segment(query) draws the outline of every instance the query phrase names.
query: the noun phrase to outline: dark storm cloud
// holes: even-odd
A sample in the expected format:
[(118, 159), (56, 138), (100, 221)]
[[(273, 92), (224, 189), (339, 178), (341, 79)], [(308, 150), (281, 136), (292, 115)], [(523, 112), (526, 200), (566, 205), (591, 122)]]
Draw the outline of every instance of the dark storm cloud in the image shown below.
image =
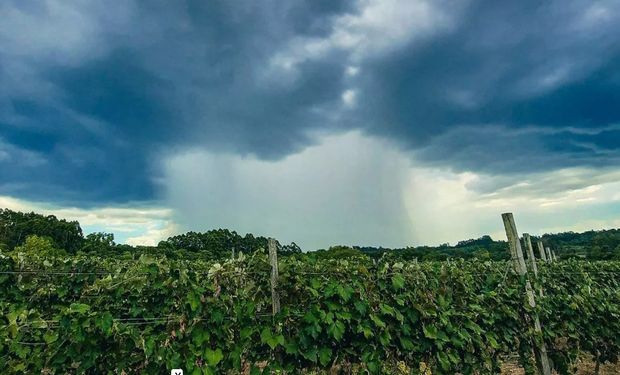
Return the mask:
[[(620, 143), (609, 138), (606, 127), (620, 123), (620, 18), (618, 2), (482, 2), (468, 9), (463, 19), (453, 31), (430, 40), (416, 47), (403, 48), (368, 64), (363, 101), (367, 104), (363, 118), (371, 118), (368, 131), (402, 140), (405, 147), (422, 148), (421, 157), (425, 160), (448, 164), (458, 169), (467, 169), (494, 173), (523, 172), (579, 165), (607, 165), (618, 161)], [(583, 129), (590, 129), (594, 134), (585, 136), (578, 133)], [(606, 148), (609, 153), (595, 153), (593, 148)], [(518, 130), (528, 128), (539, 129), (523, 133)], [(584, 137), (590, 146), (583, 145)]]
[[(323, 113), (339, 99), (343, 66), (336, 61), (325, 60), (300, 64), (294, 81), (281, 83), (276, 73), (265, 77), (265, 70), (274, 52), (295, 35), (319, 35), (329, 28), (330, 18), (352, 7), (343, 2), (292, 2), (288, 5), (190, 1), (183, 3), (160, 2), (142, 6), (134, 4), (123, 12), (132, 22), (103, 22), (97, 17), (101, 9), (79, 7), (77, 18), (97, 26), (83, 26), (97, 38), (83, 40), (79, 26), (73, 30), (55, 18), (53, 1), (46, 7), (17, 3), (4, 5), (2, 12), (34, 23), (51, 23), (52, 38), (69, 38), (49, 42), (35, 30), (2, 31), (15, 39), (6, 51), (0, 50), (1, 78), (4, 85), (0, 98), (0, 139), (8, 156), (0, 160), (3, 169), (0, 192), (35, 199), (92, 202), (150, 199), (155, 196), (153, 165), (162, 154), (176, 147), (202, 146), (275, 158), (300, 149), (309, 143), (305, 130), (326, 124)], [(46, 162), (23, 165), (16, 152), (29, 153)], [(15, 41), (25, 39), (12, 33), (33, 33), (26, 46)], [(62, 56), (63, 50), (71, 50), (70, 56)], [(23, 73), (25, 80), (14, 78)]]
[[(392, 1), (187, 2), (131, 2), (90, 5), (50, 1), (43, 3), (17, 2), (1, 4), (0, 58), (0, 193), (35, 199), (89, 203), (152, 199), (157, 197), (158, 162), (172, 151), (198, 147), (277, 159), (310, 145), (309, 131), (361, 128), (369, 133), (395, 139), (425, 162), (490, 173), (527, 172), (570, 166), (604, 166), (618, 161), (620, 110), (620, 19), (618, 2), (567, 1), (549, 2), (471, 2), (466, 8), (445, 2), (419, 2), (419, 13), (403, 24), (395, 17), (414, 2), (398, 4)], [(345, 90), (356, 93), (354, 102), (342, 103)], [(346, 74), (354, 66), (359, 74)]]

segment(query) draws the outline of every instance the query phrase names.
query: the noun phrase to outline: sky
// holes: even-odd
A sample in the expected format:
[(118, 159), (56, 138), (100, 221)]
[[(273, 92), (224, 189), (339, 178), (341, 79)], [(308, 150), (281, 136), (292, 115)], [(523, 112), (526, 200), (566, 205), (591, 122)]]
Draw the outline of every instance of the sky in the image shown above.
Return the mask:
[(620, 227), (620, 1), (529, 1), (423, 0), (151, 1), (7, 0), (0, 2), (0, 174), (0, 207), (40, 212), (80, 221), (85, 231), (114, 231), (118, 242), (147, 245), (185, 231), (224, 228), (294, 241), (307, 250), (338, 244), (400, 247), (410, 245), (450, 243), (487, 234), (503, 239), (501, 212), (513, 212), (520, 232), (538, 233)]

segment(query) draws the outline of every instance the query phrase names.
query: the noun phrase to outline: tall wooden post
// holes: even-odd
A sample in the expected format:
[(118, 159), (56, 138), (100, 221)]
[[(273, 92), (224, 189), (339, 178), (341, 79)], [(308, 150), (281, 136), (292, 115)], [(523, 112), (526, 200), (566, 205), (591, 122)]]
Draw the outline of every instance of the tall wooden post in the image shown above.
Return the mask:
[(551, 249), (550, 249), (552, 257), (554, 262), (557, 261), (557, 257), (555, 251)]
[(530, 263), (531, 267), (536, 278), (538, 277), (538, 273), (536, 261), (534, 253), (530, 235), (528, 233), (524, 233), (523, 235), (523, 239), (528, 255), (528, 259)]
[[(523, 257), (523, 253), (520, 242), (514, 218), (512, 213), (503, 213), (502, 217), (507, 237), (510, 247), (511, 254), (516, 255), (516, 260), (514, 260), (515, 270), (519, 275), (526, 277), (526, 294), (530, 307), (534, 308), (536, 305), (534, 293), (532, 289), (531, 284), (527, 276), (527, 268)], [(540, 366), (541, 373), (544, 375), (551, 375), (551, 368), (544, 341), (538, 346), (534, 340), (534, 344), (536, 347), (536, 353)], [(536, 333), (542, 335), (542, 331), (539, 318), (537, 313), (534, 313), (534, 328)]]
[(278, 290), (278, 277), (279, 275), (278, 271), (277, 252), (277, 248), (275, 239), (269, 237), (268, 241), (269, 259), (271, 266), (271, 277), (270, 281), (271, 283), (272, 305), (272, 312), (274, 315), (280, 312), (280, 302)]
[[(528, 258), (530, 262), (531, 268), (533, 271), (535, 277), (539, 282), (538, 275), (538, 271), (536, 261), (530, 235), (524, 232), (523, 236), (524, 242), (528, 252)], [(538, 291), (540, 298), (544, 296), (543, 290), (541, 285)]]
[[(506, 214), (502, 214), (502, 217), (507, 235), (509, 244), (509, 248), (512, 262), (513, 263), (513, 267), (516, 271), (520, 270), (519, 258), (517, 254), (517, 245), (520, 249), (520, 245), (518, 236), (516, 233), (516, 226), (514, 231), (512, 231), (512, 225), (510, 221), (512, 217), (512, 214)], [(525, 268), (525, 264), (523, 261), (523, 265)], [(508, 231), (510, 227), (510, 232)], [(506, 216), (510, 215), (510, 217)]]
[(233, 245), (231, 253), (231, 259), (234, 260), (235, 258), (235, 248)]
[(545, 248), (546, 252), (546, 255), (549, 263), (553, 262), (553, 259), (550, 248), (548, 247)]
[(537, 240), (537, 245), (540, 257), (543, 261), (547, 262), (547, 259), (545, 253), (543, 242), (540, 239), (538, 242)]

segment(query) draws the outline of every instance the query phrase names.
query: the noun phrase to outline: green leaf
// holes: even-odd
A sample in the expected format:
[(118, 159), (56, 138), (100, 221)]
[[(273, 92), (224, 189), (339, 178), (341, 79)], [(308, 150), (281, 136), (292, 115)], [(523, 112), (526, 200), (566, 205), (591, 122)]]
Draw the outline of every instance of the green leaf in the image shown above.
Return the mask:
[(441, 352), (437, 352), (437, 358), (442, 369), (446, 371), (450, 369), (451, 365), (449, 358), (445, 353), (440, 351)]
[(69, 312), (72, 313), (76, 313), (83, 314), (89, 311), (90, 310), (90, 306), (86, 304), (76, 303), (72, 303), (69, 308)]
[(284, 336), (282, 335), (276, 335), (278, 336), (274, 336), (267, 341), (267, 343), (273, 351), (278, 345), (283, 346), (284, 346), (285, 342)]
[(326, 314), (325, 315), (323, 318), (323, 322), (326, 323), (330, 324), (333, 323), (334, 319), (334, 314), (331, 312), (330, 312)]
[(400, 337), (399, 339), (402, 347), (406, 350), (409, 351), (413, 350), (415, 346), (414, 345), (412, 341), (408, 338), (404, 337)]
[(299, 352), (299, 348), (297, 342), (295, 341), (288, 341), (285, 345), (285, 352), (288, 354), (294, 355), (298, 353)]
[(461, 363), (462, 363), (462, 359), (456, 354), (453, 352), (449, 352), (447, 353), (449, 358), (452, 363), (452, 364), (457, 365)]
[(197, 293), (193, 292), (189, 292), (187, 296), (187, 300), (189, 304), (192, 311), (197, 311), (201, 304), (200, 297)]
[(261, 336), (261, 341), (262, 343), (266, 343), (272, 336), (272, 334), (269, 328), (267, 327), (266, 327), (261, 331), (260, 338)]
[(304, 316), (303, 318), (305, 322), (310, 323), (318, 323), (319, 321), (319, 319), (310, 311), (308, 311)]
[(57, 332), (53, 332), (47, 331), (49, 332), (44, 333), (43, 337), (45, 342), (48, 344), (50, 344), (56, 341), (58, 341), (57, 340), (59, 336)]
[(391, 338), (391, 337), (390, 333), (386, 330), (385, 330), (380, 334), (379, 339), (380, 343), (384, 346), (386, 347), (390, 344)]
[(405, 280), (403, 276), (399, 274), (397, 274), (393, 276), (392, 281), (392, 286), (395, 288), (393, 289), (399, 290), (403, 288), (405, 284)]
[(337, 318), (342, 319), (340, 320), (350, 321), (352, 317), (352, 314), (348, 312), (344, 311), (345, 312), (337, 312), (336, 314)]
[(364, 337), (367, 339), (371, 338), (374, 334), (371, 328), (365, 325), (359, 325), (358, 328), (357, 333), (363, 333)]
[(318, 353), (319, 361), (323, 367), (324, 366), (325, 366), (330, 362), (332, 354), (332, 350), (329, 348), (324, 347), (326, 348), (321, 348)]
[(19, 371), (24, 372), (26, 371), (26, 365), (24, 363), (20, 363), (13, 366), (12, 367), (12, 371), (19, 372)]
[(272, 335), (270, 329), (266, 327), (262, 330), (261, 335), (261, 340), (262, 342), (267, 344), (272, 350), (274, 349), (279, 345), (280, 345), (284, 346), (285, 342), (284, 336), (280, 334), (281, 335)]
[(301, 352), (302, 356), (308, 360), (314, 363), (318, 362), (317, 361), (317, 349), (315, 348), (313, 348), (306, 351)]
[(371, 362), (367, 362), (366, 365), (370, 373), (375, 374), (380, 372), (381, 368), (381, 366), (379, 362), (375, 361), (369, 361)]
[(238, 347), (235, 348), (235, 349), (230, 352), (229, 357), (232, 361), (233, 368), (238, 371), (241, 370), (242, 360), (242, 348)]
[(390, 306), (383, 303), (382, 304), (381, 302), (380, 307), (381, 312), (385, 314), (390, 316), (394, 316), (394, 312), (395, 310)]
[(222, 350), (219, 348), (215, 350), (206, 349), (205, 352), (205, 357), (207, 361), (207, 363), (211, 366), (216, 366), (224, 357)]
[(337, 288), (337, 292), (344, 302), (348, 302), (351, 298), (353, 293), (353, 289), (351, 288), (352, 287), (339, 285)]
[(489, 335), (487, 336), (487, 340), (492, 348), (494, 349), (498, 349), (500, 347), (498, 343), (495, 339), (495, 338)]
[(203, 344), (209, 340), (210, 336), (210, 334), (208, 330), (206, 330), (202, 327), (196, 327), (196, 328), (192, 330), (191, 335), (193, 344), (198, 347), (202, 346)]
[(366, 313), (368, 305), (364, 302), (360, 301), (355, 301), (354, 304), (355, 307), (358, 312), (363, 315), (364, 314)]
[(470, 320), (467, 320), (464, 324), (465, 327), (478, 334), (481, 334), (483, 331), (483, 329), (478, 325), (474, 322)]
[(385, 328), (386, 326), (385, 322), (384, 322), (377, 316), (373, 314), (371, 314), (370, 317), (373, 322), (374, 322), (377, 327), (381, 328)]
[(150, 336), (144, 340), (144, 352), (147, 358), (153, 354), (154, 354), (156, 343), (155, 345), (155, 340), (153, 336)]
[(113, 322), (113, 318), (110, 312), (105, 312), (96, 318), (95, 325), (102, 330), (105, 334), (109, 335), (111, 333), (111, 329)]
[(433, 340), (438, 338), (438, 333), (437, 329), (434, 325), (430, 325), (426, 326), (427, 325), (423, 326), (423, 329), (425, 337), (426, 337)]
[(212, 321), (216, 323), (217, 324), (222, 324), (224, 320), (224, 315), (221, 311), (217, 310), (219, 311), (213, 311), (210, 316)]
[(328, 328), (328, 332), (332, 337), (338, 341), (340, 341), (342, 338), (344, 334), (345, 330), (345, 324), (340, 321), (335, 321), (335, 322), (331, 324)]

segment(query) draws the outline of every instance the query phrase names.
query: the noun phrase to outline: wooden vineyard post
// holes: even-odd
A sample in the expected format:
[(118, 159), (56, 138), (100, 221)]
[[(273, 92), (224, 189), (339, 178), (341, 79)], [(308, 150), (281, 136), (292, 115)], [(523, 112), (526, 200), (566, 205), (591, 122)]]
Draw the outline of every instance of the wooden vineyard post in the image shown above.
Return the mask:
[[(531, 284), (527, 275), (527, 270), (514, 218), (512, 213), (503, 213), (502, 217), (507, 237), (510, 247), (510, 251), (513, 258), (513, 263), (515, 267), (515, 271), (520, 275), (526, 277), (526, 294), (530, 307), (534, 308), (536, 306), (535, 297)], [(544, 341), (542, 341), (538, 346), (535, 340), (536, 354), (540, 367), (542, 375), (551, 375), (551, 368)], [(534, 312), (534, 328), (536, 333), (542, 335), (542, 331), (538, 314)]]
[(545, 248), (546, 252), (546, 255), (549, 263), (553, 262), (553, 258), (551, 254), (551, 251), (549, 247), (547, 247)]
[(508, 237), (509, 247), (511, 258), (513, 265), (513, 267), (517, 273), (519, 269), (520, 271), (520, 267), (516, 249), (517, 247), (514, 243), (516, 240), (516, 244), (520, 247), (518, 235), (514, 234), (511, 230), (509, 235), (509, 228), (512, 228), (510, 221), (506, 221), (508, 217), (503, 216), (509, 214), (502, 214), (502, 217), (507, 235)]
[(543, 242), (540, 239), (538, 242), (537, 240), (537, 245), (540, 257), (543, 261), (547, 262), (547, 259), (545, 253)]
[[(538, 271), (536, 261), (530, 235), (528, 233), (524, 233), (523, 236), (524, 243), (526, 247), (528, 252), (528, 257), (535, 277), (538, 281)], [(544, 297), (542, 286), (538, 290), (540, 297)]]
[(528, 258), (535, 277), (537, 278), (538, 277), (538, 273), (536, 261), (534, 253), (530, 235), (528, 233), (524, 233), (523, 236), (523, 240), (528, 254)]
[(235, 248), (233, 245), (231, 253), (231, 259), (234, 260), (235, 258)]
[(278, 291), (278, 271), (277, 250), (276, 241), (272, 238), (268, 238), (269, 261), (271, 265), (271, 277), (270, 281), (271, 285), (272, 303), (272, 311), (273, 315), (274, 315), (280, 312), (280, 303)]
[(557, 261), (557, 257), (554, 250), (550, 249), (551, 254), (554, 262)]

